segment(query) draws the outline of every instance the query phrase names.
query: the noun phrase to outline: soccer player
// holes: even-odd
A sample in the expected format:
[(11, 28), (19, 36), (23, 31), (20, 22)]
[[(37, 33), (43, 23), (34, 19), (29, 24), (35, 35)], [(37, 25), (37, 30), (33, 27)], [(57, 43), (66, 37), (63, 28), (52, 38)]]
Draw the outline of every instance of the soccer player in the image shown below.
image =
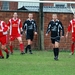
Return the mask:
[[(53, 14), (52, 17), (53, 19), (49, 22), (46, 34), (47, 37), (48, 35), (48, 33), (51, 32), (51, 40), (53, 47), (54, 55), (54, 59), (57, 60), (58, 60), (59, 51), (59, 47), (60, 37), (63, 38), (64, 36), (64, 29), (62, 24), (61, 21), (58, 20), (57, 15), (58, 14)], [(59, 33), (63, 32), (62, 33), (62, 34)]]
[(31, 13), (29, 13), (28, 18), (24, 23), (23, 26), (23, 31), (25, 31), (26, 35), (26, 39), (28, 43), (27, 47), (25, 49), (25, 53), (27, 53), (28, 48), (31, 55), (32, 53), (31, 47), (34, 35), (34, 34), (37, 35), (37, 28), (35, 20), (33, 18), (33, 14)]
[(20, 19), (18, 18), (18, 14), (16, 12), (13, 14), (13, 18), (9, 19), (8, 25), (10, 30), (9, 32), (10, 34), (10, 51), (12, 55), (13, 53), (13, 48), (12, 43), (16, 38), (19, 42), (20, 46), (20, 50), (21, 54), (25, 54), (24, 51), (24, 46), (22, 40), (21, 34), (22, 30), (22, 23)]
[(1, 45), (0, 54), (0, 59), (4, 59), (4, 56), (2, 52), (3, 49), (6, 53), (6, 59), (9, 58), (9, 52), (7, 48), (6, 49), (7, 37), (7, 32), (9, 28), (8, 27), (5, 22), (0, 20), (0, 42), (2, 46)]
[(71, 30), (72, 34), (72, 40), (71, 51), (71, 55), (75, 54), (74, 53), (74, 49), (75, 39), (75, 13), (74, 15), (74, 19), (70, 21), (70, 23), (68, 27), (68, 29), (66, 35), (66, 39), (68, 36), (68, 34)]

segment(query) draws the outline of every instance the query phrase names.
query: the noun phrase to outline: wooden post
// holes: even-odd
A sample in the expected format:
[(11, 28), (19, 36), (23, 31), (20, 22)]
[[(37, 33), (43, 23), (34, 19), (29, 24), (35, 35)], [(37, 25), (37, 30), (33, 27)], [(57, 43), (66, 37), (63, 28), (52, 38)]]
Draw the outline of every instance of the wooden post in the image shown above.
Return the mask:
[(43, 3), (40, 3), (39, 8), (39, 48), (40, 50), (44, 50), (44, 19), (43, 14), (44, 16), (43, 11)]

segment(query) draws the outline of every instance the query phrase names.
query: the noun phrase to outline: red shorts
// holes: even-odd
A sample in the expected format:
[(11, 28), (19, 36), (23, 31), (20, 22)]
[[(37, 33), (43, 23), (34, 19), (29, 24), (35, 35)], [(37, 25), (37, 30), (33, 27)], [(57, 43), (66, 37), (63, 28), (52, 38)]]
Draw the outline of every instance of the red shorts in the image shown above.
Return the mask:
[(21, 37), (21, 34), (17, 34), (15, 35), (10, 35), (10, 41), (14, 41), (16, 38)]
[(7, 41), (7, 35), (3, 35), (5, 36), (0, 37), (0, 42), (2, 45), (6, 45)]

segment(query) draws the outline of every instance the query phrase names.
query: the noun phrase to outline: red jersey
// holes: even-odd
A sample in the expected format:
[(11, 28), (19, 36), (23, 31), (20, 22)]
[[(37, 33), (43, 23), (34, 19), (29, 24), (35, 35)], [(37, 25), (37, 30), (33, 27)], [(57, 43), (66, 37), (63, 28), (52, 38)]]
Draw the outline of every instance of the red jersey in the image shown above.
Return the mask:
[(0, 37), (6, 35), (7, 35), (7, 33), (8, 27), (4, 21), (0, 21)]
[(20, 19), (19, 18), (15, 19), (13, 18), (9, 20), (8, 25), (10, 29), (10, 35), (13, 35), (20, 34), (20, 28), (22, 28), (22, 23)]
[(72, 31), (72, 37), (75, 37), (75, 19), (74, 19), (72, 20), (71, 20), (69, 25), (68, 28), (68, 32)]

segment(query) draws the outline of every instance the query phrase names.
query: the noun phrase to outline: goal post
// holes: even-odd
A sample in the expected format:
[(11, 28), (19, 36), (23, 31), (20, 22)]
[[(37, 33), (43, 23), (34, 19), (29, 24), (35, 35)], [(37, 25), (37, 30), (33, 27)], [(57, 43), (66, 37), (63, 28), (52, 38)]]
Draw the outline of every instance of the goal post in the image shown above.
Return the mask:
[(71, 4), (75, 4), (75, 1), (51, 1), (53, 0), (48, 1), (38, 0), (40, 1), (30, 0), (0, 0), (1, 1), (5, 1), (16, 2), (20, 1), (21, 2), (26, 2), (30, 3), (28, 2), (32, 3), (30, 2), (37, 3), (64, 3)]
[[(70, 9), (69, 12), (72, 13), (74, 14), (75, 12), (72, 7), (72, 3), (74, 5), (75, 3), (75, 1), (55, 1), (49, 0), (51, 1), (47, 0), (49, 1), (41, 0), (0, 0), (1, 1), (6, 1), (13, 2), (17, 2), (30, 3), (34, 3), (36, 7), (36, 3), (40, 4), (39, 5), (39, 11), (38, 9), (39, 15), (39, 38), (38, 42), (39, 40), (38, 46), (39, 44), (39, 49), (42, 50), (44, 50), (44, 33), (45, 35), (44, 30), (44, 4), (47, 4), (45, 5), (50, 4), (57, 4), (55, 6), (51, 6), (55, 8), (52, 9), (57, 9), (54, 7), (59, 7), (64, 5), (62, 4), (66, 4), (68, 5), (64, 7), (65, 8), (66, 7), (66, 9), (69, 4), (70, 5), (69, 8)], [(46, 7), (45, 9), (47, 10)], [(24, 6), (24, 5), (23, 4), (23, 6)], [(48, 8), (48, 10), (49, 10), (49, 9)], [(53, 11), (52, 10), (52, 12), (53, 12)], [(70, 12), (70, 11), (71, 11), (72, 12)], [(74, 7), (75, 7), (75, 6), (74, 6)]]

